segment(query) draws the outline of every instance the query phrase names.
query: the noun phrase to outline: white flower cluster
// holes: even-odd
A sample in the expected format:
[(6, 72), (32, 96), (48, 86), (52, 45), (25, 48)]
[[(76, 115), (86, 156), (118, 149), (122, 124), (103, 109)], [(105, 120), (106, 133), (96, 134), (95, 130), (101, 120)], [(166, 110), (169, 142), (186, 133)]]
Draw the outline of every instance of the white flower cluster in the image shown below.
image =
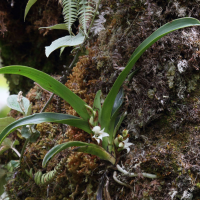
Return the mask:
[[(92, 131), (94, 132), (94, 136), (91, 138), (94, 138), (98, 143), (99, 144), (103, 137), (108, 137), (109, 135), (108, 133), (104, 132), (105, 127), (104, 129), (103, 127), (102, 131), (100, 126), (96, 126), (94, 127), (93, 127)], [(119, 143), (117, 146), (122, 149), (126, 149), (128, 154), (130, 151), (129, 145), (130, 146), (134, 144), (132, 143), (127, 142), (129, 141), (129, 138), (128, 138), (124, 140), (123, 139), (122, 135), (120, 138), (121, 138), (121, 142), (120, 140)], [(127, 135), (128, 133), (128, 131), (124, 131), (126, 132)], [(117, 137), (116, 139), (118, 139)]]

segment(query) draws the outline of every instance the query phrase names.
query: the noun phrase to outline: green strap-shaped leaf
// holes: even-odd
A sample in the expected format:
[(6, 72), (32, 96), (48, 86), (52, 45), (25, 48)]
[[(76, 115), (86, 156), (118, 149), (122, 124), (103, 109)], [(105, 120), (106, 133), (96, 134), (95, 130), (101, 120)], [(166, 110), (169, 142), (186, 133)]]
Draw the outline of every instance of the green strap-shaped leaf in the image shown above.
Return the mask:
[(93, 109), (98, 111), (98, 117), (100, 124), (101, 122), (100, 123), (101, 115), (101, 99), (100, 101), (101, 90), (98, 90), (100, 91), (96, 91), (98, 92), (96, 93), (93, 105)]
[(94, 144), (77, 141), (73, 141), (65, 143), (58, 145), (57, 145), (50, 150), (49, 151), (45, 156), (43, 160), (42, 166), (45, 167), (50, 159), (54, 157), (57, 154), (63, 150), (67, 148), (75, 146), (79, 147), (81, 147), (76, 149), (73, 151), (78, 151), (87, 153), (98, 156), (99, 157), (102, 159), (110, 161), (113, 165), (115, 162), (115, 158), (112, 156), (102, 148), (101, 147)]
[(42, 86), (43, 88), (56, 94), (62, 98), (69, 103), (84, 120), (88, 120), (89, 118), (89, 114), (88, 114), (85, 106), (86, 104), (85, 102), (70, 90), (64, 85), (47, 74), (38, 70), (29, 67), (17, 65), (12, 65), (14, 66), (9, 66), (1, 68), (0, 70), (0, 74), (19, 74), (27, 77), (33, 80)]
[(135, 50), (130, 59), (124, 70), (121, 72), (110, 91), (106, 98), (102, 108), (102, 113), (101, 118), (102, 126), (105, 127), (105, 131), (107, 131), (109, 124), (112, 110), (115, 99), (116, 96), (121, 86), (129, 73), (133, 66), (143, 53), (152, 45), (161, 38), (167, 34), (176, 30), (179, 29), (191, 26), (199, 26), (200, 22), (196, 19), (187, 17), (188, 18), (181, 18), (168, 23), (162, 26), (158, 29), (151, 35), (139, 45), (139, 47)]
[(101, 90), (98, 90), (100, 91), (96, 91), (98, 92), (96, 93), (93, 105), (93, 109), (101, 110), (101, 101), (100, 100)]
[(115, 164), (116, 159), (114, 158), (116, 157), (114, 157), (104, 149), (99, 146), (96, 145), (96, 147), (90, 146), (86, 145), (88, 146), (79, 147), (73, 151), (80, 152), (82, 152), (98, 156), (100, 159), (109, 161), (110, 162), (113, 164)]
[[(104, 149), (108, 149), (109, 152), (115, 151), (112, 149), (114, 148), (113, 143), (114, 137), (115, 135), (114, 130), (116, 123), (116, 119), (119, 117), (120, 113), (120, 108), (124, 100), (124, 93), (123, 88), (121, 88), (116, 97), (114, 103), (112, 111), (111, 118), (110, 120), (108, 129), (109, 137), (105, 137), (104, 136), (102, 145)], [(112, 144), (110, 145), (108, 147), (108, 144)]]
[(111, 116), (112, 114), (112, 117), (115, 113), (116, 112), (118, 111), (122, 104), (124, 100), (124, 93), (123, 88), (121, 88), (116, 97), (114, 103), (112, 110)]
[(64, 30), (68, 30), (65, 23), (60, 23), (62, 24), (58, 24), (51, 26), (45, 27), (41, 27), (38, 29), (57, 29)]
[(91, 133), (91, 129), (89, 127), (88, 122), (83, 120), (83, 119), (73, 116), (65, 114), (53, 113), (38, 113), (40, 114), (36, 114), (26, 117), (25, 117), (14, 122), (7, 126), (0, 134), (0, 144), (1, 144), (5, 137), (10, 133), (18, 128), (18, 127), (26, 125), (37, 124), (45, 122), (52, 122), (66, 124), (79, 128), (89, 133)]
[(27, 4), (25, 9), (24, 20), (25, 21), (26, 16), (28, 13), (30, 9), (33, 5), (34, 4), (38, 1), (36, 0), (29, 0)]

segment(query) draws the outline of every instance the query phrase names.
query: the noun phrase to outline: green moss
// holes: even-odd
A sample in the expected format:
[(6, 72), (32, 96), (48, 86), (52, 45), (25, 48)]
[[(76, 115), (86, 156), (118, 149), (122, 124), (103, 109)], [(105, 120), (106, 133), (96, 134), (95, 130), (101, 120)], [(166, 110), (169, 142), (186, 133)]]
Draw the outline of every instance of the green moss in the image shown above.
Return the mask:
[(196, 185), (199, 189), (200, 187), (200, 183), (197, 183)]

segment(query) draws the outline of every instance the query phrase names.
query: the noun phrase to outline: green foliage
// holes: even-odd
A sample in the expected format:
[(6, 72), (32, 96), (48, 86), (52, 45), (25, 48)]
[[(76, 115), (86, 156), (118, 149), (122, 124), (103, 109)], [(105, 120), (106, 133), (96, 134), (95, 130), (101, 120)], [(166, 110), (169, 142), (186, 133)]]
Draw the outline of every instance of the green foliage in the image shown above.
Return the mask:
[(65, 23), (70, 34), (72, 33), (71, 28), (72, 24), (76, 21), (77, 17), (77, 15), (78, 1), (76, 0), (62, 0), (63, 8), (63, 14)]
[(28, 13), (30, 9), (33, 5), (34, 4), (38, 1), (36, 0), (29, 0), (27, 4), (25, 9), (24, 20), (25, 21), (26, 16)]
[(4, 154), (2, 153), (9, 149), (11, 148), (11, 149), (15, 148), (16, 145), (19, 145), (19, 141), (17, 140), (16, 139), (13, 143), (9, 138), (5, 138), (3, 142), (2, 143), (1, 147), (0, 148), (0, 155)]
[(4, 199), (10, 199), (8, 198), (3, 198), (4, 195), (4, 197), (7, 196), (5, 192), (1, 197), (1, 195), (4, 191), (4, 186), (8, 180), (12, 178), (14, 170), (18, 168), (19, 166), (19, 161), (17, 160), (12, 160), (5, 165), (0, 165), (0, 200), (1, 198)]
[(76, 149), (73, 151), (89, 153), (93, 155), (96, 155), (102, 159), (110, 161), (113, 165), (115, 162), (115, 158), (106, 151), (101, 147), (97, 145), (90, 143), (81, 142), (77, 141), (70, 141), (72, 142), (68, 142), (58, 145), (57, 145), (50, 150), (45, 156), (43, 160), (42, 166), (45, 167), (48, 161), (57, 154), (63, 150), (70, 147), (76, 146), (80, 147)]
[(11, 117), (6, 117), (4, 118), (0, 118), (0, 133), (1, 133), (3, 129), (13, 122), (15, 121), (15, 119)]
[[(69, 46), (76, 46), (81, 44), (84, 42), (85, 36), (80, 33), (83, 31), (86, 36), (88, 35), (87, 32), (87, 27), (91, 19), (94, 15), (94, 10), (92, 6), (89, 5), (94, 3), (90, 2), (86, 1), (88, 0), (62, 0), (63, 11), (63, 15), (65, 24), (58, 24), (48, 27), (40, 27), (40, 29), (43, 28), (54, 29), (58, 29), (69, 30), (67, 31), (71, 34), (70, 35), (60, 38), (54, 41), (53, 41), (51, 45), (46, 47), (45, 52), (45, 53), (47, 57), (55, 50), (59, 48), (61, 48)], [(82, 31), (80, 31), (78, 35), (74, 36), (71, 36), (75, 34), (73, 34), (71, 28), (73, 24), (79, 18), (80, 28)], [(24, 16), (24, 20), (32, 5), (38, 0), (29, 0), (26, 7)]]
[[(18, 99), (18, 95), (10, 95), (7, 99), (7, 106), (11, 108), (12, 109), (16, 110), (22, 113), (24, 113), (22, 110), (22, 107), (21, 109), (20, 105), (17, 100)], [(30, 102), (27, 98), (23, 97), (22, 99), (24, 108), (25, 109), (25, 115), (29, 114), (28, 113), (29, 108), (30, 104)]]
[(4, 186), (6, 183), (6, 178), (7, 170), (3, 169), (2, 168), (0, 165), (0, 195), (3, 194), (4, 190)]
[(91, 131), (86, 121), (80, 118), (73, 116), (65, 114), (53, 113), (38, 113), (40, 114), (36, 114), (26, 117), (22, 118), (14, 122), (9, 125), (1, 132), (0, 137), (0, 143), (2, 143), (2, 142), (7, 135), (8, 137), (8, 135), (19, 127), (32, 124), (37, 124), (45, 122), (51, 122), (67, 124), (75, 127), (80, 128), (89, 133), (91, 133)]
[[(171, 32), (181, 28), (197, 25), (200, 25), (199, 21), (193, 18), (181, 18), (166, 24), (158, 29), (150, 36), (135, 50), (125, 68), (118, 77), (106, 98), (102, 107), (100, 103), (100, 91), (97, 92), (94, 103), (93, 108), (89, 106), (75, 94), (63, 85), (51, 77), (44, 73), (34, 69), (22, 66), (11, 66), (0, 69), (0, 73), (10, 74), (18, 74), (26, 76), (37, 82), (44, 88), (58, 95), (68, 102), (76, 111), (80, 116), (82, 118), (62, 114), (50, 113), (36, 114), (19, 120), (7, 126), (0, 135), (0, 141), (2, 142), (7, 135), (18, 127), (30, 124), (35, 124), (45, 122), (54, 122), (68, 124), (80, 128), (89, 133), (94, 133), (94, 137), (98, 143), (102, 139), (102, 146), (80, 142), (69, 142), (55, 146), (48, 152), (43, 161), (43, 166), (45, 166), (52, 157), (64, 149), (74, 146), (78, 146), (77, 151), (93, 154), (114, 164), (116, 160), (114, 142), (116, 133), (120, 126), (126, 114), (125, 112), (121, 117), (120, 114), (120, 108), (123, 102), (123, 90), (119, 90), (135, 63), (139, 58), (148, 48), (162, 37)], [(123, 149), (127, 149), (129, 152), (129, 146), (133, 143), (128, 143), (128, 133), (127, 136), (118, 136), (116, 143), (118, 148)], [(66, 5), (70, 2), (66, 1)]]
[(61, 23), (63, 24), (57, 24), (52, 26), (46, 27), (41, 27), (38, 29), (56, 29), (61, 30), (59, 29), (63, 30), (67, 30), (67, 28), (65, 24), (66, 23)]
[(59, 48), (71, 46), (76, 46), (82, 44), (85, 38), (85, 36), (80, 33), (75, 36), (65, 36), (54, 41), (52, 43), (50, 46), (45, 47), (45, 53), (48, 58), (50, 54), (54, 51)]
[(115, 98), (121, 86), (125, 80), (131, 70), (133, 66), (143, 53), (152, 45), (161, 38), (167, 34), (176, 30), (187, 27), (192, 26), (200, 26), (200, 22), (196, 19), (187, 17), (185, 18), (181, 18), (168, 23), (162, 26), (158, 29), (145, 40), (140, 44), (131, 56), (125, 68), (120, 74), (115, 82), (106, 98), (102, 108), (102, 114), (101, 119), (103, 126), (107, 131), (109, 124), (110, 120), (113, 106)]
[(94, 11), (92, 7), (89, 4), (87, 0), (81, 0), (79, 3), (80, 7), (78, 11), (79, 21), (80, 24), (85, 34), (86, 36), (87, 34), (87, 24), (88, 24), (90, 20), (93, 15)]
[[(10, 109), (8, 106), (4, 106), (0, 111), (0, 119), (3, 118), (7, 116), (7, 113), (9, 113)], [(1, 123), (0, 126), (1, 127)], [(0, 128), (0, 129), (1, 129), (2, 128)]]
[(12, 65), (14, 66), (5, 67), (0, 69), (0, 73), (7, 74), (19, 74), (27, 77), (33, 80), (43, 87), (43, 88), (56, 94), (62, 98), (70, 104), (84, 120), (90, 119), (89, 118), (89, 116), (85, 107), (86, 103), (80, 98), (70, 90), (61, 83), (45, 73), (35, 69), (23, 66), (17, 65)]

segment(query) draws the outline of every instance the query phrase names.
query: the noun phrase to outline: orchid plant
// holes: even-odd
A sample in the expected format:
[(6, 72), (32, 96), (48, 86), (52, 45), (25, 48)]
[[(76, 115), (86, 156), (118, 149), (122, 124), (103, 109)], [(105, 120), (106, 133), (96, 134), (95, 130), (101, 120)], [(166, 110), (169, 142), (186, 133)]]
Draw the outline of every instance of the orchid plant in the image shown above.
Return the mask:
[(101, 91), (97, 91), (94, 101), (93, 107), (88, 106), (84, 101), (71, 91), (64, 85), (50, 76), (42, 72), (32, 68), (24, 66), (16, 65), (4, 67), (0, 69), (0, 74), (17, 74), (25, 76), (33, 80), (39, 84), (45, 89), (58, 95), (70, 104), (76, 111), (80, 117), (78, 117), (66, 114), (56, 113), (40, 113), (27, 116), (8, 125), (0, 134), (0, 143), (13, 131), (19, 127), (22, 126), (47, 122), (61, 123), (70, 125), (82, 129), (98, 142), (96, 144), (77, 141), (71, 141), (57, 145), (50, 150), (43, 159), (43, 167), (45, 167), (50, 159), (58, 153), (67, 148), (74, 146), (78, 147), (74, 151), (87, 153), (98, 156), (101, 159), (107, 160), (114, 165), (116, 164), (116, 152), (125, 149), (129, 152), (132, 143), (128, 142), (129, 138), (128, 130), (124, 130), (122, 133), (117, 135), (117, 132), (126, 114), (127, 113), (120, 113), (120, 108), (123, 103), (123, 89), (120, 89), (126, 78), (132, 69), (135, 63), (148, 48), (162, 37), (171, 32), (179, 29), (191, 26), (199, 26), (200, 22), (196, 19), (187, 17), (188, 18), (181, 18), (168, 23), (158, 29), (144, 41), (141, 44), (134, 52), (130, 58), (125, 68), (121, 73), (116, 80), (102, 105), (100, 98)]

